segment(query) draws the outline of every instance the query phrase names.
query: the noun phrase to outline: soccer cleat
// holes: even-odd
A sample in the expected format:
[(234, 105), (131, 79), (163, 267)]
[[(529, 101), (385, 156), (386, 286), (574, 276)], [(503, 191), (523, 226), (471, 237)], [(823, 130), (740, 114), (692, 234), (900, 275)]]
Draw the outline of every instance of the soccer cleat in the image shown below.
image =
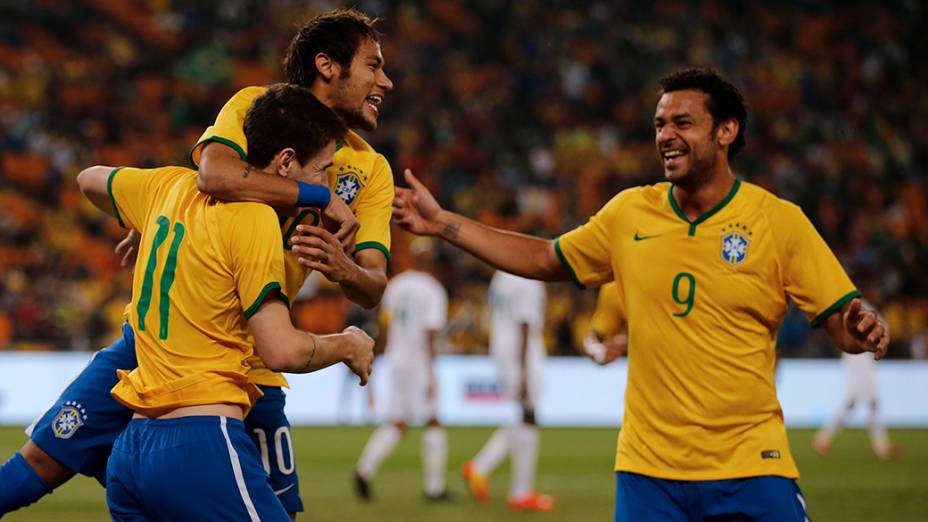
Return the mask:
[(445, 490), (438, 494), (434, 494), (424, 493), (424, 499), (428, 502), (455, 502), (455, 497), (449, 490), (445, 489)]
[(489, 493), (488, 480), (486, 476), (478, 472), (475, 468), (472, 461), (466, 461), (462, 467), (461, 472), (467, 483), (470, 492), (475, 500), (480, 503), (486, 503), (489, 499)]
[(539, 512), (548, 512), (554, 509), (556, 502), (552, 496), (548, 495), (540, 494), (536, 492), (530, 492), (518, 498), (508, 500), (508, 506), (510, 510), (518, 512), (526, 511)]
[(883, 460), (891, 460), (899, 458), (902, 452), (900, 447), (894, 444), (890, 443), (876, 451), (875, 453), (878, 459)]
[(369, 501), (372, 495), (370, 485), (368, 480), (364, 478), (356, 471), (354, 473), (353, 480), (356, 494), (364, 501)]

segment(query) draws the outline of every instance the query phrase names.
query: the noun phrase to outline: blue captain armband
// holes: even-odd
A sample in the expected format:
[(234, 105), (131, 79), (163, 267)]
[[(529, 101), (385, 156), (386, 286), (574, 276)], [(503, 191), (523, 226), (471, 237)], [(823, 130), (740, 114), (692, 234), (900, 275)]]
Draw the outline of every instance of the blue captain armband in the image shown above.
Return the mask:
[(301, 181), (297, 181), (299, 192), (296, 204), (297, 207), (314, 207), (324, 209), (329, 205), (331, 198), (331, 192), (329, 188), (325, 186), (317, 185)]

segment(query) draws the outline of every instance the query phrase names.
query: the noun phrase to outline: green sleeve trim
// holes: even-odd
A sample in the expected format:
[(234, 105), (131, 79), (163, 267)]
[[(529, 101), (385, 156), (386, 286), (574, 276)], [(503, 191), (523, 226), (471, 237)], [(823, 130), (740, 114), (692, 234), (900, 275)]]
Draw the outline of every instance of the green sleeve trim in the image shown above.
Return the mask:
[(574, 270), (564, 255), (559, 244), (560, 238), (557, 238), (554, 243), (554, 247), (558, 258), (562, 264), (568, 271), (574, 283), (581, 289), (586, 289), (586, 287), (581, 283)]
[(861, 292), (855, 289), (841, 298), (817, 316), (811, 321), (811, 326), (814, 328), (818, 327), (831, 315), (837, 311), (850, 301), (861, 296)]
[[(193, 153), (196, 149), (209, 143), (210, 142), (216, 142), (221, 143), (230, 147), (237, 152), (243, 161), (247, 161), (247, 155), (241, 147), (236, 143), (226, 138), (217, 136), (213, 136), (204, 139), (197, 143), (191, 150), (189, 154), (189, 162), (196, 168), (198, 168), (198, 164), (194, 160)], [(201, 152), (201, 158), (202, 156), (202, 150)]]
[(126, 228), (126, 227), (120, 215), (116, 201), (112, 191), (112, 186), (114, 177), (117, 172), (125, 167), (117, 167), (112, 170), (108, 177), (107, 184), (107, 192), (115, 214), (119, 224), (122, 228)]
[(269, 293), (275, 290), (278, 290), (278, 296), (289, 308), (290, 304), (289, 298), (282, 292), (280, 283), (276, 282), (270, 282), (261, 291), (255, 302), (244, 311), (245, 318), (250, 319), (255, 314), (266, 299)]
[(386, 258), (387, 262), (389, 263), (391, 259), (391, 255), (390, 251), (386, 246), (381, 243), (374, 241), (370, 241), (357, 244), (354, 252), (355, 254), (362, 250), (369, 249), (376, 249), (382, 252)]

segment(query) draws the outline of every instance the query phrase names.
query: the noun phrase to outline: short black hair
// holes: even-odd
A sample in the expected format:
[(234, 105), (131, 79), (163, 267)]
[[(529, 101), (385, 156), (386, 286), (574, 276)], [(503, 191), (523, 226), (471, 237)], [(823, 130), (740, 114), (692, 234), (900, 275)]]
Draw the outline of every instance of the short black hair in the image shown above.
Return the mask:
[(676, 72), (660, 80), (662, 94), (676, 91), (689, 90), (697, 90), (707, 94), (707, 109), (712, 116), (714, 127), (729, 119), (735, 119), (739, 125), (738, 134), (729, 147), (728, 154), (729, 159), (733, 158), (746, 144), (744, 133), (746, 127), (747, 113), (742, 94), (735, 86), (723, 78), (713, 70), (708, 68), (691, 68)]
[(379, 20), (354, 9), (337, 9), (315, 17), (302, 26), (289, 45), (284, 62), (284, 66), (288, 83), (310, 87), (317, 77), (315, 57), (318, 53), (324, 53), (347, 71), (361, 43), (368, 38), (379, 44), (381, 37), (380, 33), (376, 30), (375, 25)]
[(270, 86), (266, 92), (255, 98), (245, 117), (244, 130), (248, 146), (247, 163), (259, 168), (266, 167), (277, 153), (284, 148), (293, 148), (301, 165), (324, 148), (330, 141), (342, 139), (347, 131), (346, 127), (336, 114), (316, 98), (308, 88), (295, 85), (281, 83)]

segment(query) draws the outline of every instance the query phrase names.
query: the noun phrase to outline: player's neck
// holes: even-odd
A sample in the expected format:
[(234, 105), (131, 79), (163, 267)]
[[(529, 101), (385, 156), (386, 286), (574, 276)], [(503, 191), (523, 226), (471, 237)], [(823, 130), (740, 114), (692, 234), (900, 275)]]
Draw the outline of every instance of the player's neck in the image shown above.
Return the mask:
[(690, 220), (694, 220), (712, 209), (729, 195), (736, 180), (727, 166), (724, 171), (714, 173), (703, 183), (689, 185), (685, 184), (674, 185), (672, 194), (680, 209)]

